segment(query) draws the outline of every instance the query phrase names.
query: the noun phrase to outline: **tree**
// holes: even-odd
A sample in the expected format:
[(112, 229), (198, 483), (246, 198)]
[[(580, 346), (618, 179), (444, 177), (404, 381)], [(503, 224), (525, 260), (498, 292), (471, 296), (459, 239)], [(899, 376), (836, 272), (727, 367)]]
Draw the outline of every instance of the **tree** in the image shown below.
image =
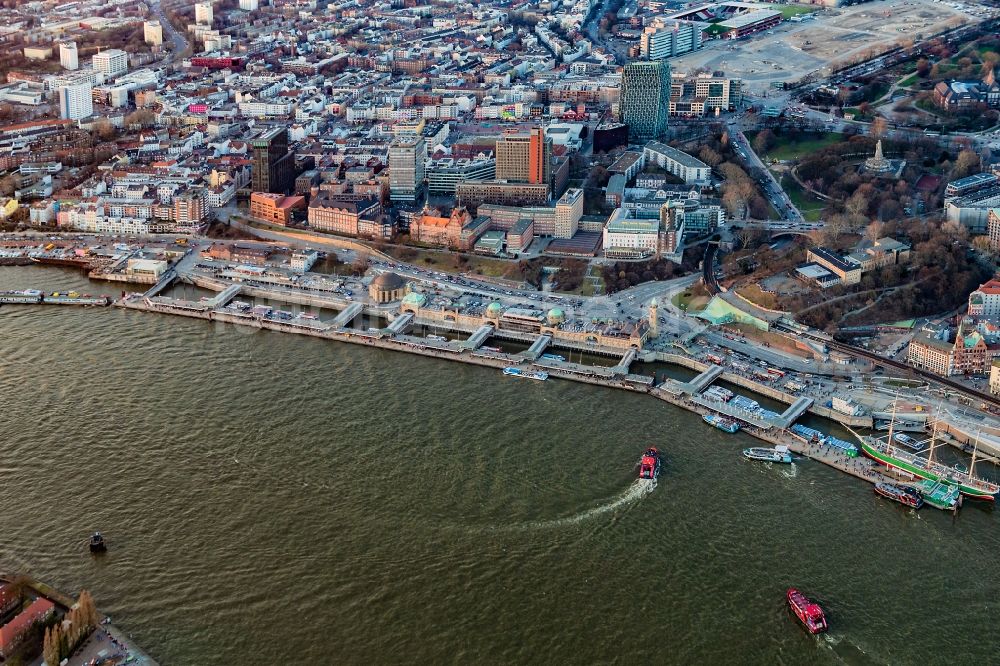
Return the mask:
[(134, 112), (129, 114), (125, 118), (125, 124), (128, 126), (137, 126), (145, 128), (153, 125), (155, 121), (155, 116), (149, 109), (139, 109)]
[(865, 237), (869, 240), (873, 242), (883, 237), (885, 225), (882, 223), (877, 221), (873, 221), (865, 228)]
[(764, 129), (758, 133), (754, 139), (753, 144), (754, 151), (759, 155), (765, 154), (774, 144), (775, 136), (772, 130), (768, 129)]
[(723, 161), (720, 154), (709, 146), (705, 145), (701, 149), (699, 153), (699, 158), (711, 167), (717, 167)]
[(868, 200), (861, 191), (856, 191), (845, 203), (845, 209), (850, 216), (854, 218), (861, 217), (867, 213), (869, 202)]
[(92, 127), (92, 131), (95, 136), (102, 141), (109, 141), (115, 138), (117, 131), (110, 121), (102, 119), (95, 122)]
[(21, 186), (21, 177), (17, 174), (10, 174), (2, 179), (0, 182), (0, 194), (6, 197), (12, 196), (17, 189)]
[(955, 161), (951, 173), (951, 179), (958, 179), (979, 171), (980, 167), (980, 156), (974, 151), (969, 149), (965, 149), (960, 152)]
[(42, 655), (47, 666), (57, 666), (60, 662), (60, 655), (58, 638), (55, 634), (59, 631), (58, 625), (46, 628), (43, 641), (43, 650)]
[(89, 591), (83, 589), (80, 593), (78, 600), (79, 618), (84, 628), (96, 628), (100, 620), (95, 603)]
[(989, 237), (984, 235), (980, 235), (973, 238), (972, 245), (980, 252), (992, 256), (996, 255), (996, 248), (994, 248)]

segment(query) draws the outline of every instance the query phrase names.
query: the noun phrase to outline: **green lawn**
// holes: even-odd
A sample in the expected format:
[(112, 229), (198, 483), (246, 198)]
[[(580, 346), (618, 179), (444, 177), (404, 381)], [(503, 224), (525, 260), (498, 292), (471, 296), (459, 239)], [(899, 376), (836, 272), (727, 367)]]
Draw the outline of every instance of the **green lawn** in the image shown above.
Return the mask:
[(671, 300), (674, 305), (682, 310), (695, 312), (700, 311), (706, 306), (711, 299), (711, 295), (707, 291), (702, 284), (696, 284), (687, 290), (676, 294)]
[(429, 267), (441, 272), (458, 273), (464, 272), (492, 277), (500, 277), (515, 280), (520, 280), (516, 262), (493, 259), (471, 255), (461, 255), (456, 253), (427, 250), (414, 247), (388, 246), (383, 250), (388, 254), (406, 262), (421, 266)]
[(902, 87), (909, 87), (915, 84), (918, 78), (919, 78), (917, 74), (914, 74), (900, 81), (899, 86)]
[(817, 7), (813, 6), (793, 5), (770, 5), (770, 8), (776, 11), (780, 11), (782, 15), (782, 19), (786, 20), (794, 16), (811, 13), (817, 11)]
[(805, 191), (796, 183), (794, 179), (787, 175), (782, 177), (781, 182), (782, 187), (793, 203), (799, 210), (807, 221), (814, 222), (819, 221), (823, 218), (823, 213), (826, 203)]
[[(767, 153), (767, 157), (781, 161), (797, 159), (802, 156), (822, 149), (840, 142), (844, 140), (844, 135), (837, 133), (821, 133), (817, 136), (809, 135), (816, 138), (807, 138), (800, 140), (794, 140), (777, 134), (775, 145)], [(753, 133), (747, 132), (748, 138)]]

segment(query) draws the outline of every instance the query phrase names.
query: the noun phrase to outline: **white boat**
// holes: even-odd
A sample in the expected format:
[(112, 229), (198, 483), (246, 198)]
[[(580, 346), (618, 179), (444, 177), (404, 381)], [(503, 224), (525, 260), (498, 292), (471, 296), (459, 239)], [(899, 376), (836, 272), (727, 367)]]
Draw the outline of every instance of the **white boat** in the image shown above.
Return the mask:
[(503, 371), (503, 375), (532, 379), (540, 381), (544, 381), (548, 379), (548, 373), (539, 371), (524, 370), (514, 367), (506, 367)]
[(759, 447), (753, 447), (743, 450), (744, 457), (751, 460), (763, 461), (777, 463), (791, 463), (794, 459), (785, 445), (779, 445), (773, 448)]

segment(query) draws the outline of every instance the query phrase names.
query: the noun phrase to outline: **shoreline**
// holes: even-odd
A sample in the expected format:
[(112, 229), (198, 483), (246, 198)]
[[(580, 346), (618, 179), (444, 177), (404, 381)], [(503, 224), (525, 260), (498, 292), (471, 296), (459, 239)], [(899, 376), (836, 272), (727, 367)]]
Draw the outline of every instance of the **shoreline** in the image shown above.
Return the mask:
[[(439, 347), (430, 342), (417, 344), (393, 337), (384, 337), (360, 331), (352, 332), (341, 329), (296, 325), (283, 322), (247, 318), (239, 315), (209, 310), (189, 310), (162, 303), (146, 303), (138, 299), (114, 302), (115, 306), (133, 310), (188, 317), (301, 335), (464, 363), (501, 370), (512, 365), (525, 365), (534, 367), (548, 373), (550, 377), (648, 395), (679, 408), (702, 416), (711, 410), (665, 388), (668, 383), (680, 384), (670, 379), (659, 385), (653, 385), (653, 378), (637, 375), (603, 376), (574, 372), (564, 368), (532, 363), (525, 358), (510, 354)], [(784, 445), (796, 454), (816, 461), (871, 484), (895, 481), (864, 456), (849, 457), (838, 449), (805, 442), (786, 431), (775, 432), (745, 425), (741, 430), (751, 436), (771, 445)]]
[[(90, 641), (102, 631), (110, 638), (122, 646), (134, 660), (130, 662), (140, 666), (160, 666), (153, 658), (137, 644), (131, 636), (109, 621), (109, 617), (98, 609), (98, 615), (101, 622), (83, 644), (77, 648), (77, 652), (83, 651), (84, 645), (89, 645)], [(22, 577), (26, 580), (27, 587), (39, 596), (50, 600), (68, 610), (77, 602), (75, 598), (27, 574), (0, 573), (0, 582), (12, 583), (15, 578)], [(75, 654), (67, 658), (69, 666), (74, 666), (88, 662)]]

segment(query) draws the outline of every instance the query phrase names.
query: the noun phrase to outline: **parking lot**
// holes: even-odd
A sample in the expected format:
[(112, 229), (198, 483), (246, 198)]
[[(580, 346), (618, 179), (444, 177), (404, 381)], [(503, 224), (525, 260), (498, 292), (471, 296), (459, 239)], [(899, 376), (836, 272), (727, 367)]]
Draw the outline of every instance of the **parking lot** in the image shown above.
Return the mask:
[(874, 47), (883, 50), (893, 43), (921, 35), (928, 36), (969, 21), (982, 19), (989, 9), (973, 5), (938, 2), (934, 0), (878, 0), (853, 6), (826, 9), (818, 8), (815, 17), (798, 22), (784, 22), (775, 28), (737, 41), (715, 40), (707, 42), (701, 50), (671, 60), (672, 67), (679, 72), (693, 71), (699, 68), (724, 71), (728, 76), (743, 79), (748, 90), (756, 94), (767, 94), (773, 82), (796, 80), (813, 71), (826, 75), (831, 64), (839, 64), (856, 58)]

